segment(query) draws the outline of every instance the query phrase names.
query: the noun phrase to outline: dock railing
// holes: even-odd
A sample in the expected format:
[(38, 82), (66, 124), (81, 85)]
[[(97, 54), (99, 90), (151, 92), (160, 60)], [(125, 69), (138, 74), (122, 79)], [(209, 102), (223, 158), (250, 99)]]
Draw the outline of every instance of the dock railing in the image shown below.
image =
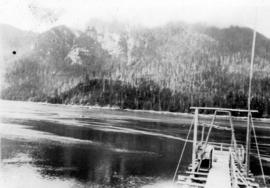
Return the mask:
[(214, 149), (220, 151), (229, 151), (230, 147), (230, 144), (224, 143), (220, 143), (222, 144), (210, 144), (213, 145)]
[(236, 164), (237, 164), (236, 158), (235, 157), (237, 156), (234, 156), (235, 153), (231, 151), (230, 152), (230, 160), (229, 158), (230, 172), (231, 178), (232, 188), (236, 188), (240, 187), (238, 186), (239, 184), (243, 185), (247, 187), (249, 187), (249, 183), (241, 172), (239, 168)]
[[(244, 169), (245, 171), (242, 161), (239, 161), (239, 155), (241, 155), (242, 155), (242, 150), (244, 150), (243, 146), (242, 145), (237, 148), (237, 151), (234, 150), (234, 148), (230, 148), (230, 152), (229, 163), (230, 168), (231, 184), (232, 188), (246, 187), (251, 188), (257, 188), (260, 186), (256, 183), (250, 181), (254, 181), (254, 178), (247, 176), (245, 176)], [(243, 157), (245, 156), (241, 156)], [(240, 154), (239, 153), (240, 151)]]
[[(231, 144), (225, 143), (217, 143), (209, 142), (209, 144), (213, 146), (215, 150), (220, 151), (229, 151), (229, 150), (231, 146)], [(205, 142), (202, 142), (202, 144), (205, 144)]]

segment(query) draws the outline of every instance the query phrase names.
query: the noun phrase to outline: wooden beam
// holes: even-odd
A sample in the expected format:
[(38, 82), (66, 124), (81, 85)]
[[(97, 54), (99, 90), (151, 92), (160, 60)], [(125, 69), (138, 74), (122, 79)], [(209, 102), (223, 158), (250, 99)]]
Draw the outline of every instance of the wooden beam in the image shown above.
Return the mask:
[(191, 180), (203, 181), (206, 182), (207, 181), (207, 177), (191, 177)]
[(202, 187), (202, 188), (206, 185), (204, 184), (196, 183), (192, 183), (180, 181), (175, 182), (178, 184), (185, 185), (194, 186), (198, 187)]
[(190, 109), (206, 110), (213, 110), (225, 112), (224, 111), (239, 112), (249, 112), (258, 113), (258, 110), (254, 110), (240, 109), (236, 109), (224, 108), (208, 107), (190, 107)]
[(190, 171), (186, 171), (187, 174), (190, 174), (204, 176), (208, 176), (208, 173), (196, 172), (194, 172), (194, 173)]

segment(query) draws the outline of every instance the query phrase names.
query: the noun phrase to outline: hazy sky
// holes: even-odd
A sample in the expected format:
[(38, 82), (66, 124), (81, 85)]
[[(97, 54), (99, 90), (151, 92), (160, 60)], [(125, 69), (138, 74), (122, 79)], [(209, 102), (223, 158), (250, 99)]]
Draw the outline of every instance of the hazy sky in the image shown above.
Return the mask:
[(152, 27), (174, 21), (182, 21), (190, 23), (195, 23), (200, 22), (221, 27), (225, 27), (231, 25), (254, 27), (256, 22), (256, 29), (270, 38), (270, 1), (264, 0), (0, 0), (0, 23), (6, 23), (26, 30), (43, 31), (56, 25), (63, 24), (81, 29), (84, 28), (86, 22), (92, 18), (97, 18), (106, 21), (115, 21), (126, 22), (130, 24), (136, 24)]

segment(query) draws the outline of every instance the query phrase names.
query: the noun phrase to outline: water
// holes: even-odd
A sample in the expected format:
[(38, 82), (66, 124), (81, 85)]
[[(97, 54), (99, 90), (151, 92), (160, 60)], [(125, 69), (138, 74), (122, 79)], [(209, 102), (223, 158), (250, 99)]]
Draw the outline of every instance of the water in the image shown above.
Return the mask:
[[(150, 113), (125, 111), (73, 106), (42, 104), (27, 102), (0, 101), (1, 141), (1, 187), (55, 187), (59, 188), (66, 187), (139, 187), (159, 184), (164, 185), (171, 180), (191, 121), (191, 115), (154, 114)], [(266, 174), (270, 175), (270, 149), (270, 126), (268, 121), (256, 122), (259, 143), (263, 156), (263, 162)], [(231, 137), (228, 131), (215, 130), (210, 141), (221, 140), (228, 143)], [(239, 141), (245, 141), (244, 121), (235, 121), (236, 127), (236, 134)], [(191, 161), (191, 145), (188, 143), (181, 167), (183, 171)], [(259, 174), (258, 162), (255, 154), (252, 158), (252, 169), (255, 174)], [(223, 125), (224, 120), (218, 122)]]

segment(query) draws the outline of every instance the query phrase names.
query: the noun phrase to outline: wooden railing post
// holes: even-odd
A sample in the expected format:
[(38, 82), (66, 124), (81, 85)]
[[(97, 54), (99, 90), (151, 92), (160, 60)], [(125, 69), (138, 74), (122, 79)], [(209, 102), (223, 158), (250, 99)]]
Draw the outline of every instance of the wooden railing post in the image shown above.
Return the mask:
[(192, 158), (192, 171), (194, 174), (195, 170), (195, 165), (196, 155), (197, 139), (197, 135), (198, 121), (198, 117), (199, 111), (198, 113), (198, 108), (195, 108), (195, 113), (194, 126), (193, 139), (193, 143)]

